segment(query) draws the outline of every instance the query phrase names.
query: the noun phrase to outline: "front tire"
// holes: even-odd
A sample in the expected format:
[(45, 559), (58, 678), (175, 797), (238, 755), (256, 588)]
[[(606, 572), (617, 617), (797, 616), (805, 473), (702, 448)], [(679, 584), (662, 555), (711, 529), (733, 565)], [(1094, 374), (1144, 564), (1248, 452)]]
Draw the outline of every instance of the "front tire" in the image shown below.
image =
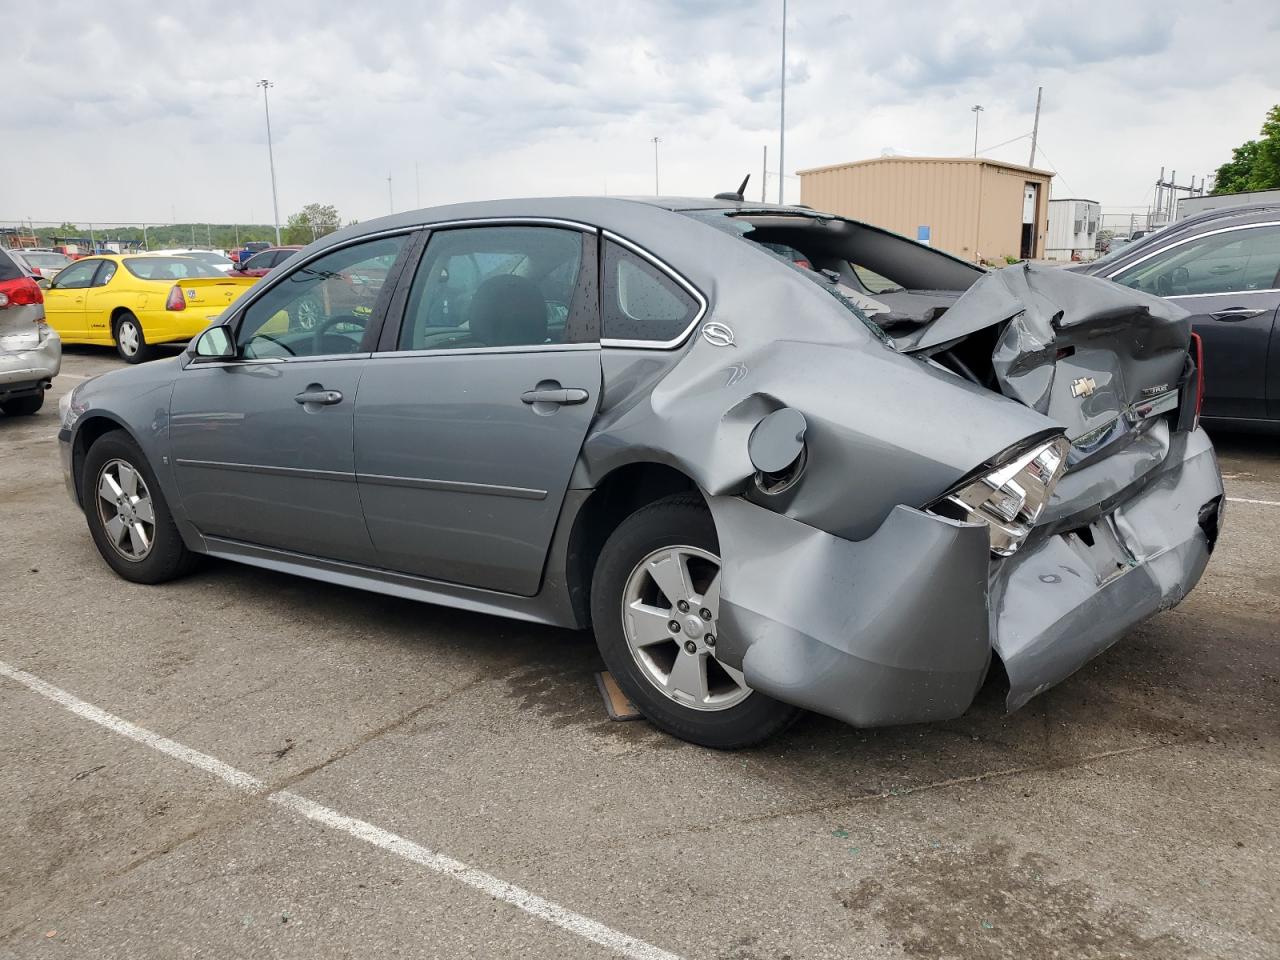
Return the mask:
[(710, 748), (735, 749), (759, 743), (786, 728), (801, 711), (750, 689), (739, 671), (717, 660), (715, 648), (718, 628), (720, 563), (714, 522), (700, 497), (680, 494), (648, 505), (624, 520), (606, 542), (596, 566), (591, 593), (592, 620), (600, 654), (622, 690), (654, 725), (682, 739)]
[(33, 395), (13, 399), (0, 403), (0, 409), (6, 416), (22, 416), (33, 415), (40, 410), (44, 402), (44, 394), (43, 392)]
[(85, 459), (81, 485), (81, 498), (91, 535), (104, 560), (121, 578), (139, 583), (156, 584), (180, 577), (190, 571), (196, 560), (182, 540), (155, 475), (135, 442), (121, 430), (102, 435), (90, 448)]
[(152, 350), (146, 342), (142, 327), (136, 316), (125, 310), (116, 321), (114, 331), (114, 339), (118, 355), (128, 363), (133, 364), (144, 362), (150, 358)]

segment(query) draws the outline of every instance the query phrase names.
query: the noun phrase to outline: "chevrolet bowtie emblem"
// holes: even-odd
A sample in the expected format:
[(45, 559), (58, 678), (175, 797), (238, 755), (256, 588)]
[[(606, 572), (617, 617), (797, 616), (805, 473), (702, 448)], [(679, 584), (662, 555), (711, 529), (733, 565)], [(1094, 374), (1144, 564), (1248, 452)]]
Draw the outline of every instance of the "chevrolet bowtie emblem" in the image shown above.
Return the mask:
[(1071, 393), (1072, 397), (1079, 398), (1089, 397), (1095, 392), (1097, 387), (1096, 382), (1093, 377), (1081, 377), (1072, 381), (1071, 388)]

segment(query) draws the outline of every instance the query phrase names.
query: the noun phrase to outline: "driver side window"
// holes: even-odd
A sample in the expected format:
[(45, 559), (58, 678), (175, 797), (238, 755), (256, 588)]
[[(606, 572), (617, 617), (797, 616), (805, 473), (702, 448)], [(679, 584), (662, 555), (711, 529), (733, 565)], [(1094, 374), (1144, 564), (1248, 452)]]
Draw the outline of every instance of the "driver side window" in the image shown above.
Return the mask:
[(242, 356), (249, 358), (320, 356), (360, 352), (365, 328), (392, 267), (409, 238), (406, 234), (344, 247), (296, 268), (246, 310), (236, 338)]
[(1280, 266), (1280, 227), (1252, 227), (1206, 235), (1163, 252), (1118, 274), (1113, 279), (1127, 286), (1160, 296), (1186, 296), (1271, 289), (1275, 287)]

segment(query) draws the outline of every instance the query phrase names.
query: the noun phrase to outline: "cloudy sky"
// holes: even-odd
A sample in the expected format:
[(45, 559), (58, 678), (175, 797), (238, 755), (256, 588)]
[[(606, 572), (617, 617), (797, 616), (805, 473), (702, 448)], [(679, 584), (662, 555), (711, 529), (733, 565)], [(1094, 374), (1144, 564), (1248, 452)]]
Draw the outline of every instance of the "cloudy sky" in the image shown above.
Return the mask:
[[(768, 144), (770, 171), (777, 171), (781, 0), (498, 1), (328, 0), (191, 3), (127, 0), (87, 4), (78, 0), (0, 1), (6, 36), (4, 109), (0, 111), (0, 220), (270, 221), (272, 205), (259, 77), (269, 77), (281, 219), (308, 201), (335, 203), (345, 219), (367, 219), (388, 212), (388, 174), (396, 209), (495, 196), (654, 192), (653, 136), (657, 136), (662, 192), (708, 196), (753, 173), (749, 193), (759, 196), (762, 146)], [(1162, 164), (1186, 177), (1208, 174), (1259, 127), (1267, 108), (1280, 101), (1280, 5), (1273, 0), (971, 3), (790, 1), (785, 172), (882, 154), (943, 155), (972, 152), (974, 104), (984, 105), (978, 147), (994, 158), (1026, 163), (1029, 139), (994, 146), (1030, 132), (1037, 84), (1045, 87), (1038, 165), (1058, 171), (1054, 195), (1096, 198), (1110, 210), (1147, 204)], [(800, 200), (799, 180), (786, 178), (787, 199)]]

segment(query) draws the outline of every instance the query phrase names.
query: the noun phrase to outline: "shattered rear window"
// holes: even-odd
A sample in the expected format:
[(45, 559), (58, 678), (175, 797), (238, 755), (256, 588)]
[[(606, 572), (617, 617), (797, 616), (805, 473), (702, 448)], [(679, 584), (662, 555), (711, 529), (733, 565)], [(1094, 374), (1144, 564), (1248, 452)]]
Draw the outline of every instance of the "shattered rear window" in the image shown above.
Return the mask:
[[(824, 290), (852, 314), (876, 337), (891, 348), (896, 350), (894, 343), (881, 326), (871, 319), (856, 303), (858, 292), (849, 287), (830, 271), (817, 272), (803, 255), (785, 244), (754, 240), (750, 235), (756, 230), (752, 224), (717, 211), (694, 210), (690, 211), (681, 211), (683, 215), (698, 220), (723, 232), (736, 235), (758, 247)], [(823, 215), (815, 215), (813, 219), (822, 219)]]

